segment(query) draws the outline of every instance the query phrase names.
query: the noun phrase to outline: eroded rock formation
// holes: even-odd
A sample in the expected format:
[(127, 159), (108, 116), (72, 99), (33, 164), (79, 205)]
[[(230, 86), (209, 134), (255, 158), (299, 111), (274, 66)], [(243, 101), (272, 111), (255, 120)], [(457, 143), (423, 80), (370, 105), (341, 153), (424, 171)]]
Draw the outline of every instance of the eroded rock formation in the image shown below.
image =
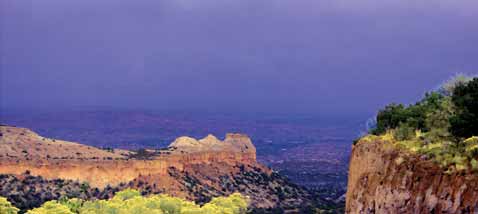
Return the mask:
[(5, 126), (0, 126), (0, 174), (7, 174), (20, 175), (26, 172), (34, 176), (40, 176), (44, 179), (62, 179), (88, 183), (90, 186), (102, 189), (107, 186), (122, 188), (132, 187), (140, 190), (145, 194), (152, 194), (163, 193), (201, 202), (208, 201), (211, 197), (227, 195), (235, 192), (239, 192), (250, 197), (252, 206), (256, 208), (275, 208), (279, 207), (285, 210), (294, 210), (302, 206), (307, 206), (311, 201), (311, 195), (303, 189), (290, 183), (266, 167), (256, 162), (256, 150), (249, 137), (241, 134), (227, 134), (223, 142), (211, 134), (200, 140), (188, 137), (179, 137), (166, 150), (150, 151), (145, 159), (136, 154), (128, 151), (111, 149), (105, 150), (70, 142), (45, 138), (27, 129)]
[(4, 126), (0, 126), (1, 135), (0, 140), (0, 173), (7, 174), (21, 174), (28, 170), (33, 175), (38, 175), (48, 179), (56, 178), (86, 181), (93, 186), (102, 188), (107, 185), (115, 185), (128, 182), (142, 175), (168, 175), (168, 169), (172, 167), (179, 170), (184, 170), (189, 165), (199, 164), (222, 163), (229, 165), (256, 165), (256, 151), (251, 141), (247, 136), (239, 134), (227, 134), (225, 140), (221, 141), (211, 135), (199, 140), (188, 137), (180, 137), (170, 145), (169, 149), (158, 153), (152, 160), (140, 160), (129, 158), (128, 151), (115, 150), (107, 151), (93, 147), (71, 142), (45, 138), (27, 129)]
[(405, 154), (392, 147), (384, 146), (385, 142), (379, 141), (372, 142), (360, 141), (353, 146), (350, 164), (348, 186), (346, 201), (346, 213), (474, 213), (478, 212), (478, 173), (471, 171), (447, 173), (434, 162), (418, 155)]

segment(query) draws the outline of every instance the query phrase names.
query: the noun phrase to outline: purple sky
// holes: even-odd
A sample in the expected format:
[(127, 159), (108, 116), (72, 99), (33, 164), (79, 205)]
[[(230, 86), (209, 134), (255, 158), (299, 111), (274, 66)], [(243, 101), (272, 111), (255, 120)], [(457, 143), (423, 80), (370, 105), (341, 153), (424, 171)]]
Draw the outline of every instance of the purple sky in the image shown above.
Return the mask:
[(237, 112), (260, 112), (328, 114), (347, 114), (372, 113), (385, 104), (391, 102), (411, 102), (455, 73), (478, 74), (478, 0), (260, 0), (71, 0), (0, 0), (1, 108), (37, 107), (42, 108), (68, 108), (78, 106), (106, 106), (173, 110), (180, 109)]

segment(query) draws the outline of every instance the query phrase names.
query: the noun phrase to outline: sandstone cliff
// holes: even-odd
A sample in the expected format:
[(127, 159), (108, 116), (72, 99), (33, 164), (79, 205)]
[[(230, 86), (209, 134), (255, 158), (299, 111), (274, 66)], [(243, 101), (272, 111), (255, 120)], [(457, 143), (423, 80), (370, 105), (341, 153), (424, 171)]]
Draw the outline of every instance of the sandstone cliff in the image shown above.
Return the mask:
[(139, 189), (145, 194), (152, 194), (163, 193), (184, 198), (198, 202), (205, 202), (212, 197), (227, 195), (235, 192), (239, 192), (250, 197), (252, 206), (256, 208), (272, 208), (281, 207), (287, 210), (310, 204), (310, 194), (303, 189), (290, 183), (266, 167), (256, 162), (256, 150), (249, 137), (242, 134), (227, 134), (223, 142), (211, 134), (200, 140), (188, 137), (181, 137), (175, 140), (167, 149), (156, 151), (149, 151), (152, 156), (145, 159), (138, 158), (133, 152), (121, 150), (104, 150), (71, 142), (45, 138), (27, 129), (0, 125), (0, 174), (20, 175), (28, 171), (29, 175), (42, 177), (47, 180), (60, 179), (87, 182), (89, 186), (101, 189), (112, 186), (119, 189), (131, 187)]
[(173, 167), (179, 170), (184, 170), (188, 165), (218, 163), (225, 163), (232, 166), (237, 164), (256, 165), (256, 150), (247, 136), (239, 134), (227, 134), (224, 142), (211, 135), (199, 140), (187, 137), (181, 137), (171, 144), (168, 150), (158, 152), (152, 160), (137, 160), (128, 156), (130, 152), (122, 150), (116, 150), (106, 151), (93, 147), (65, 141), (45, 138), (27, 129), (7, 126), (0, 126), (0, 134), (0, 173), (9, 174), (20, 174), (28, 170), (33, 175), (38, 175), (50, 179), (58, 178), (85, 181), (94, 186), (102, 188), (107, 185), (115, 185), (128, 182), (142, 175), (167, 175), (169, 168)]
[(400, 151), (381, 140), (376, 140), (372, 142), (361, 140), (353, 147), (350, 162), (346, 206), (346, 213), (478, 213), (478, 172), (466, 171), (447, 173), (433, 161), (420, 156)]

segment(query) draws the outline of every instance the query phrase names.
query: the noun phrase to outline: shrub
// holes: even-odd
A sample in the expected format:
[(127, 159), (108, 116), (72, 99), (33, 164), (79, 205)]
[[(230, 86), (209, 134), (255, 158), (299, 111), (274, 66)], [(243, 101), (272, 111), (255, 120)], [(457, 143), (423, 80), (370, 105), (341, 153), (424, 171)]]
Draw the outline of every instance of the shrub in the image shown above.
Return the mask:
[(215, 198), (210, 202), (201, 207), (193, 202), (186, 201), (182, 199), (171, 197), (164, 195), (160, 195), (147, 198), (139, 196), (136, 191), (131, 190), (127, 190), (118, 193), (113, 199), (108, 201), (104, 200), (90, 202), (86, 202), (84, 206), (80, 211), (81, 214), (85, 213), (111, 213), (111, 212), (139, 214), (143, 213), (158, 214), (166, 213), (167, 214), (204, 214), (225, 213), (238, 214), (245, 213), (247, 208), (247, 200), (239, 194), (233, 194), (228, 197), (223, 197)]
[(459, 156), (461, 155), (457, 155), (452, 159), (452, 163), (455, 164), (456, 170), (460, 171), (465, 170), (468, 168), (467, 165), (467, 157)]
[(67, 207), (74, 213), (79, 213), (79, 211), (82, 206), (84, 202), (83, 200), (74, 198), (72, 199), (63, 198), (59, 200), (59, 203), (66, 206)]
[[(247, 208), (248, 203), (242, 195), (238, 193), (234, 193), (236, 194), (233, 194), (228, 197), (224, 197), (214, 198), (210, 203), (210, 204), (215, 205), (225, 211), (229, 211), (227, 210), (233, 211), (230, 213), (236, 214), (238, 214), (245, 213)], [(222, 212), (224, 213), (228, 213), (230, 212)]]
[(115, 197), (114, 195), (113, 200), (123, 201), (139, 196), (141, 196), (141, 193), (139, 191), (132, 189), (128, 189), (121, 191), (115, 194)]
[(464, 139), (464, 143), (467, 145), (477, 145), (478, 143), (478, 137), (476, 136), (474, 136), (469, 138), (465, 140)]
[(421, 141), (414, 140), (410, 140), (408, 141), (400, 141), (404, 146), (405, 144), (405, 148), (414, 153), (417, 153), (422, 152), (423, 144)]
[(467, 139), (463, 142), (466, 148), (465, 147), (466, 154), (467, 152), (468, 157), (473, 158), (478, 157), (478, 137), (472, 137)]
[(74, 214), (70, 209), (68, 206), (61, 204), (56, 201), (49, 201), (44, 204), (39, 208), (34, 209), (27, 212), (27, 214)]
[(74, 199), (67, 200), (63, 199), (59, 201), (51, 201), (44, 204), (39, 208), (34, 209), (27, 212), (29, 214), (71, 214), (75, 213), (84, 214), (147, 214), (234, 214), (242, 214), (247, 212), (248, 200), (238, 193), (233, 194), (228, 197), (220, 197), (212, 199), (212, 201), (202, 206), (196, 204), (179, 198), (171, 197), (164, 195), (157, 195), (150, 197), (142, 197), (139, 192), (131, 189), (128, 189), (117, 193), (111, 200), (99, 200), (82, 202), (82, 200)]
[[(83, 214), (96, 214), (100, 213), (121, 214), (141, 214), (145, 213), (152, 214), (194, 214), (233, 214), (246, 213), (249, 202), (247, 198), (238, 193), (235, 193), (227, 197), (220, 197), (212, 199), (211, 202), (207, 203), (202, 206), (197, 205), (196, 203), (165, 195), (156, 195), (149, 197), (142, 197), (137, 190), (128, 189), (117, 193), (111, 200), (104, 200), (84, 201), (80, 199), (70, 199), (62, 198), (58, 201), (50, 201), (45, 203), (40, 207), (27, 211), (27, 214), (72, 214), (76, 213)], [(19, 212), (19, 209), (15, 208), (7, 199), (0, 197), (0, 214), (15, 214)]]
[(10, 203), (6, 198), (0, 197), (0, 213), (3, 214), (17, 214), (19, 210)]
[(478, 161), (476, 159), (472, 159), (470, 162), (472, 170), (477, 171), (478, 169)]
[(413, 139), (416, 135), (415, 136), (416, 131), (414, 127), (412, 127), (407, 124), (402, 123), (399, 126), (396, 130), (394, 134), (395, 139), (402, 141), (403, 140), (409, 140)]

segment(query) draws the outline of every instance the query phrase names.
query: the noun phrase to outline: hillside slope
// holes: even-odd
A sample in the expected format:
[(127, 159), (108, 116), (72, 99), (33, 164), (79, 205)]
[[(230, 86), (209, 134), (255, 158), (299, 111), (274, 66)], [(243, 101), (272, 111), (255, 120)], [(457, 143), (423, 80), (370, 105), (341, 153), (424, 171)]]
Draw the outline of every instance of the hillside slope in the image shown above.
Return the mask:
[(109, 152), (101, 149), (72, 142), (65, 141), (47, 138), (40, 136), (36, 133), (28, 129), (1, 125), (0, 128), (0, 158), (7, 159), (88, 159), (121, 159), (126, 158), (128, 152), (123, 150), (113, 150)]

